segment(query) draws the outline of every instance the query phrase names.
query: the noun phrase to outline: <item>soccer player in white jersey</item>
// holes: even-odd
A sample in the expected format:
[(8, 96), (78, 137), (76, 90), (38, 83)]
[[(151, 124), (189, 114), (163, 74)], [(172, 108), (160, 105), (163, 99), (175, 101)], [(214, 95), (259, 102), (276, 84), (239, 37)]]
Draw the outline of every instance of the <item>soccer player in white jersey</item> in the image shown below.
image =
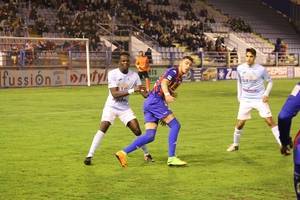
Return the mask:
[[(266, 122), (271, 129), (274, 136), (279, 145), (281, 146), (279, 137), (279, 133), (277, 124), (273, 120), (272, 116), (268, 102), (269, 98), (269, 94), (272, 88), (273, 83), (266, 69), (262, 66), (258, 64), (255, 64), (256, 52), (254, 48), (246, 49), (246, 62), (238, 66), (237, 71), (237, 95), (239, 103), (240, 103), (239, 108), (237, 119), (233, 136), (233, 144), (230, 145), (227, 150), (229, 152), (237, 151), (239, 148), (240, 138), (246, 121), (251, 118), (251, 110), (254, 109), (258, 110), (260, 116), (265, 119)], [(264, 81), (267, 81), (267, 86), (265, 90), (265, 88)]]
[[(129, 61), (130, 55), (125, 52), (120, 54), (119, 67), (113, 70), (108, 73), (108, 82), (109, 94), (104, 107), (101, 120), (100, 127), (94, 137), (89, 151), (84, 161), (84, 165), (91, 165), (94, 154), (99, 145), (108, 129), (113, 123), (116, 117), (117, 117), (137, 136), (141, 135), (141, 130), (137, 119), (135, 115), (129, 105), (128, 101), (129, 95), (135, 92), (139, 92), (142, 96), (147, 97), (148, 93), (144, 87), (142, 86), (141, 81), (137, 73), (129, 70), (130, 60)], [(146, 145), (141, 148), (144, 152), (144, 159), (147, 161), (153, 161), (151, 156), (147, 150)]]

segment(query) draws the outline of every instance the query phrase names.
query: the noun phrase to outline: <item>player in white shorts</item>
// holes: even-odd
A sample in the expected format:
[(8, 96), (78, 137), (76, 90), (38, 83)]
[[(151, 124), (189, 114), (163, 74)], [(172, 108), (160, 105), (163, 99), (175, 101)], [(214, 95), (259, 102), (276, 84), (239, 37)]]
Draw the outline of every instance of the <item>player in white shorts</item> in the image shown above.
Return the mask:
[[(233, 143), (228, 147), (227, 151), (231, 152), (239, 150), (240, 135), (241, 137), (243, 127), (248, 119), (251, 119), (251, 110), (254, 109), (258, 110), (260, 116), (265, 119), (266, 122), (271, 129), (274, 136), (279, 145), (281, 144), (279, 137), (279, 133), (277, 124), (273, 120), (272, 116), (268, 102), (270, 92), (273, 84), (271, 78), (268, 73), (266, 69), (262, 66), (254, 63), (256, 56), (256, 52), (254, 48), (246, 49), (246, 62), (238, 66), (237, 71), (237, 90), (238, 100), (240, 103), (238, 115), (233, 137)], [(268, 83), (265, 90), (264, 81)]]
[[(119, 67), (115, 69), (108, 72), (108, 82), (109, 94), (104, 107), (101, 120), (100, 127), (94, 137), (89, 151), (84, 161), (84, 164), (91, 165), (94, 154), (104, 136), (108, 129), (114, 122), (115, 118), (117, 117), (137, 136), (141, 135), (141, 130), (138, 121), (135, 116), (129, 105), (129, 95), (135, 92), (139, 92), (142, 96), (147, 97), (148, 95), (146, 89), (142, 86), (141, 81), (137, 73), (129, 70), (130, 60), (130, 55), (127, 53), (121, 53), (119, 63)], [(153, 161), (152, 158), (147, 149), (145, 145), (141, 148), (144, 152), (144, 159), (147, 161)]]

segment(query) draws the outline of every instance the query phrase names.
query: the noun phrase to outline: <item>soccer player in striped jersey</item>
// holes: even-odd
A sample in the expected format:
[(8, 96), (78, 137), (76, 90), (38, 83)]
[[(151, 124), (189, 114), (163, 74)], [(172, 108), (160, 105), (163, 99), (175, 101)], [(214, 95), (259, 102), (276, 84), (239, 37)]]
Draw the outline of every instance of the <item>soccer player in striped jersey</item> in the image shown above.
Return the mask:
[[(278, 125), (280, 134), (280, 138), (282, 145), (281, 149), (281, 153), (284, 155), (290, 155), (291, 153), (291, 149), (293, 146), (292, 140), (290, 134), (291, 125), (292, 121), (292, 118), (296, 116), (300, 109), (300, 81), (294, 88), (291, 93), (288, 97), (280, 112), (278, 116)], [(300, 200), (300, 130), (299, 130), (294, 140), (294, 150), (293, 148), (294, 156), (294, 186), (297, 197), (298, 200)]]
[[(278, 127), (274, 121), (272, 117), (271, 111), (268, 102), (269, 98), (269, 94), (271, 90), (273, 85), (272, 80), (267, 71), (264, 67), (258, 64), (255, 64), (256, 52), (254, 48), (247, 48), (246, 51), (246, 62), (238, 66), (237, 71), (237, 94), (238, 100), (240, 104), (237, 118), (237, 122), (235, 128), (233, 136), (233, 144), (230, 145), (227, 150), (229, 152), (237, 151), (239, 148), (240, 138), (245, 124), (248, 119), (251, 119), (251, 110), (254, 109), (258, 110), (260, 116), (265, 119), (279, 145), (281, 145), (279, 137), (279, 132)], [(267, 86), (265, 90), (264, 84), (265, 80), (267, 82)]]
[[(108, 82), (109, 94), (106, 101), (103, 111), (100, 125), (99, 129), (95, 135), (92, 142), (90, 149), (84, 161), (84, 165), (91, 165), (94, 154), (99, 145), (108, 129), (113, 123), (116, 117), (117, 117), (137, 136), (141, 135), (141, 130), (137, 119), (129, 105), (129, 95), (135, 93), (133, 92), (138, 92), (145, 97), (147, 97), (148, 93), (142, 86), (141, 81), (137, 73), (129, 70), (130, 61), (129, 59), (130, 57), (128, 53), (125, 52), (120, 54), (119, 67), (113, 70), (108, 73)], [(142, 146), (142, 150), (144, 151), (144, 159), (147, 161), (152, 161), (152, 158), (147, 149), (146, 146)]]
[(168, 104), (172, 103), (175, 99), (175, 90), (182, 82), (182, 76), (187, 73), (190, 69), (193, 63), (193, 59), (189, 56), (186, 56), (181, 59), (178, 67), (172, 67), (166, 70), (166, 71), (155, 84), (154, 87), (147, 98), (144, 103), (144, 117), (145, 123), (146, 133), (139, 137), (128, 146), (122, 150), (117, 152), (116, 155), (122, 167), (127, 167), (127, 154), (128, 154), (146, 144), (154, 141), (157, 129), (158, 122), (162, 121), (163, 123), (167, 124), (170, 129), (169, 134), (169, 148), (167, 165), (172, 166), (183, 166), (188, 164), (177, 157), (176, 157), (175, 153), (177, 140), (180, 128), (181, 125), (175, 117), (172, 111), (169, 109)]

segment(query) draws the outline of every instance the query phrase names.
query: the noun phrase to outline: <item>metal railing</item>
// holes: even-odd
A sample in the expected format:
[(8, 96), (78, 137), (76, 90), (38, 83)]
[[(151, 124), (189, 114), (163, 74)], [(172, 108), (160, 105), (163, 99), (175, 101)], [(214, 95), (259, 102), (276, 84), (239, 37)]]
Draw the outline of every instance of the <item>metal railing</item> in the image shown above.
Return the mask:
[[(5, 51), (0, 51), (0, 67), (65, 67), (69, 68), (78, 67), (86, 67), (86, 52), (82, 51), (68, 50), (70, 51), (62, 51), (48, 50), (42, 51), (9, 50)], [(169, 51), (166, 48), (165, 51), (154, 54), (151, 55), (151, 66), (162, 66), (175, 65), (185, 56), (191, 56), (194, 60), (194, 66), (199, 67), (233, 67), (245, 61), (245, 57), (239, 55), (235, 52), (228, 52), (204, 51), (195, 52)], [(93, 51), (89, 52), (90, 65), (93, 67), (114, 67), (118, 64), (120, 52), (118, 51), (111, 52), (109, 49), (105, 51)], [(292, 53), (288, 54), (276, 53), (268, 53), (265, 63), (259, 63), (266, 66), (300, 66), (300, 53)], [(135, 57), (131, 57), (131, 65), (135, 65)], [(133, 56), (135, 52), (130, 52)]]

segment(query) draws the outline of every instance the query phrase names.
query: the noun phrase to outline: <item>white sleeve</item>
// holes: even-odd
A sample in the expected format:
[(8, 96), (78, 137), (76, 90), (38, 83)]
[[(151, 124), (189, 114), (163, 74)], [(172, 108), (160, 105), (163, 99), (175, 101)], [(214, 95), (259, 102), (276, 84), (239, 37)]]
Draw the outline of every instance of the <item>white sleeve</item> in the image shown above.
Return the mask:
[(263, 95), (264, 96), (269, 96), (270, 93), (272, 88), (273, 84), (272, 80), (270, 80), (267, 85), (266, 89)]
[(266, 68), (264, 68), (263, 77), (264, 80), (268, 82), (272, 81), (271, 77), (268, 72)]
[(273, 85), (273, 82), (270, 75), (268, 73), (266, 69), (264, 69), (264, 78), (268, 83), (265, 91), (263, 95), (264, 96), (269, 96), (270, 93)]
[(108, 71), (108, 88), (113, 88), (118, 87), (116, 80), (116, 75), (115, 77), (114, 73), (111, 73), (114, 71), (110, 71), (109, 73)]

